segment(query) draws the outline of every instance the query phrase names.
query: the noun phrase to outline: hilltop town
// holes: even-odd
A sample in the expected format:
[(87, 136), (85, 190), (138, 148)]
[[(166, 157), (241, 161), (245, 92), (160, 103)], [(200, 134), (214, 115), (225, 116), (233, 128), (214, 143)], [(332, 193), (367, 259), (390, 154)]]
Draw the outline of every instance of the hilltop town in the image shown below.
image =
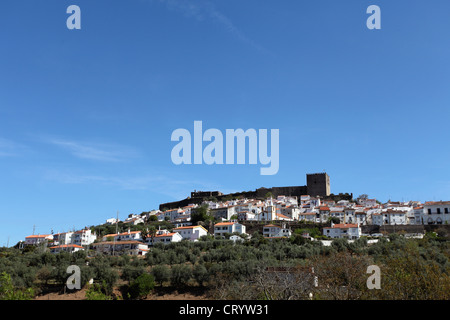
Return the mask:
[[(284, 300), (321, 299), (443, 299), (448, 300), (450, 281), (449, 237), (450, 201), (421, 202), (417, 201), (398, 202), (390, 201), (383, 203), (364, 194), (355, 197), (348, 193), (332, 194), (327, 173), (307, 175), (307, 186), (276, 187), (223, 195), (217, 191), (194, 191), (185, 200), (161, 204), (159, 209), (129, 215), (122, 221), (115, 217), (104, 217), (104, 223), (66, 232), (30, 235), (13, 247), (0, 249), (0, 280), (9, 290), (0, 291), (0, 299), (85, 299), (89, 300), (144, 299)], [(69, 288), (70, 268), (79, 268), (79, 291)], [(383, 279), (369, 285), (368, 271), (378, 269)]]
[[(424, 233), (433, 226), (448, 225), (450, 218), (450, 201), (434, 201), (422, 203), (418, 201), (396, 202), (390, 201), (382, 203), (363, 194), (355, 199), (347, 195), (335, 196), (330, 194), (329, 178), (326, 173), (308, 175), (308, 185), (303, 187), (291, 187), (264, 189), (265, 194), (261, 197), (261, 190), (238, 194), (224, 195), (218, 191), (210, 192), (194, 191), (190, 197), (180, 202), (160, 205), (161, 209), (130, 215), (123, 221), (109, 217), (102, 226), (87, 227), (81, 230), (52, 234), (40, 234), (27, 236), (24, 242), (19, 243), (19, 247), (42, 245), (52, 253), (71, 252), (89, 249), (100, 254), (115, 255), (125, 254), (143, 256), (157, 243), (165, 244), (184, 241), (197, 241), (210, 238), (237, 241), (248, 241), (257, 232), (267, 239), (287, 239), (299, 234), (303, 237), (315, 241), (321, 241), (323, 245), (329, 245), (332, 239), (342, 238), (353, 241), (363, 237), (373, 241), (390, 233), (400, 232), (407, 237), (423, 237)], [(295, 193), (311, 191), (319, 195), (291, 195)], [(170, 208), (177, 204), (187, 203), (185, 206)], [(285, 191), (290, 195), (273, 194)], [(259, 197), (249, 198), (245, 195), (254, 195)]]

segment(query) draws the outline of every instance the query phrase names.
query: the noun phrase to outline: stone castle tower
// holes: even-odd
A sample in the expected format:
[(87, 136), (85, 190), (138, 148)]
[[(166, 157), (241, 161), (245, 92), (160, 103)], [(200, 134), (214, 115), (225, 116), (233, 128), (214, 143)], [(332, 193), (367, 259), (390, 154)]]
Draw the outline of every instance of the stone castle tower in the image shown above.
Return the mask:
[(316, 173), (312, 174), (307, 174), (307, 194), (311, 196), (329, 196), (330, 194), (330, 178), (327, 173)]

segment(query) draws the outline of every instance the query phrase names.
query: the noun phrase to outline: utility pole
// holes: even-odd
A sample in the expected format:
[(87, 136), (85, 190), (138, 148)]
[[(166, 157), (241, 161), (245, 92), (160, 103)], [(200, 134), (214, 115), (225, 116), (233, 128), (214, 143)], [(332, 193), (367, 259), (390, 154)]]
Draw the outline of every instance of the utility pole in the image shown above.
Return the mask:
[(115, 245), (116, 237), (118, 233), (118, 217), (119, 213), (117, 210), (116, 223), (116, 230), (115, 235), (113, 241), (113, 257), (115, 254)]

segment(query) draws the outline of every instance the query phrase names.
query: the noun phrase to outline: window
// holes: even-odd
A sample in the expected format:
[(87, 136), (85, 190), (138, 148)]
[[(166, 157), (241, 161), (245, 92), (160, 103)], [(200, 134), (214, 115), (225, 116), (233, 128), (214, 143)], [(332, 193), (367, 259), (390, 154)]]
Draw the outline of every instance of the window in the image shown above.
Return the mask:
[(428, 214), (431, 214), (431, 209), (426, 210), (428, 211)]
[(437, 208), (437, 214), (440, 214), (441, 213), (440, 208)]
[(444, 208), (444, 213), (448, 214), (449, 212), (448, 208)]

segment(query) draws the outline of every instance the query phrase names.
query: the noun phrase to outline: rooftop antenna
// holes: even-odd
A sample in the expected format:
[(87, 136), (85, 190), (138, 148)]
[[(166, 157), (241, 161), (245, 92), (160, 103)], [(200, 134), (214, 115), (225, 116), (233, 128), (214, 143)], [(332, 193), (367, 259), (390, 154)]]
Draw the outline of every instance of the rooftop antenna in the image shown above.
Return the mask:
[(36, 234), (35, 233), (35, 225), (33, 225), (33, 231), (32, 235)]

